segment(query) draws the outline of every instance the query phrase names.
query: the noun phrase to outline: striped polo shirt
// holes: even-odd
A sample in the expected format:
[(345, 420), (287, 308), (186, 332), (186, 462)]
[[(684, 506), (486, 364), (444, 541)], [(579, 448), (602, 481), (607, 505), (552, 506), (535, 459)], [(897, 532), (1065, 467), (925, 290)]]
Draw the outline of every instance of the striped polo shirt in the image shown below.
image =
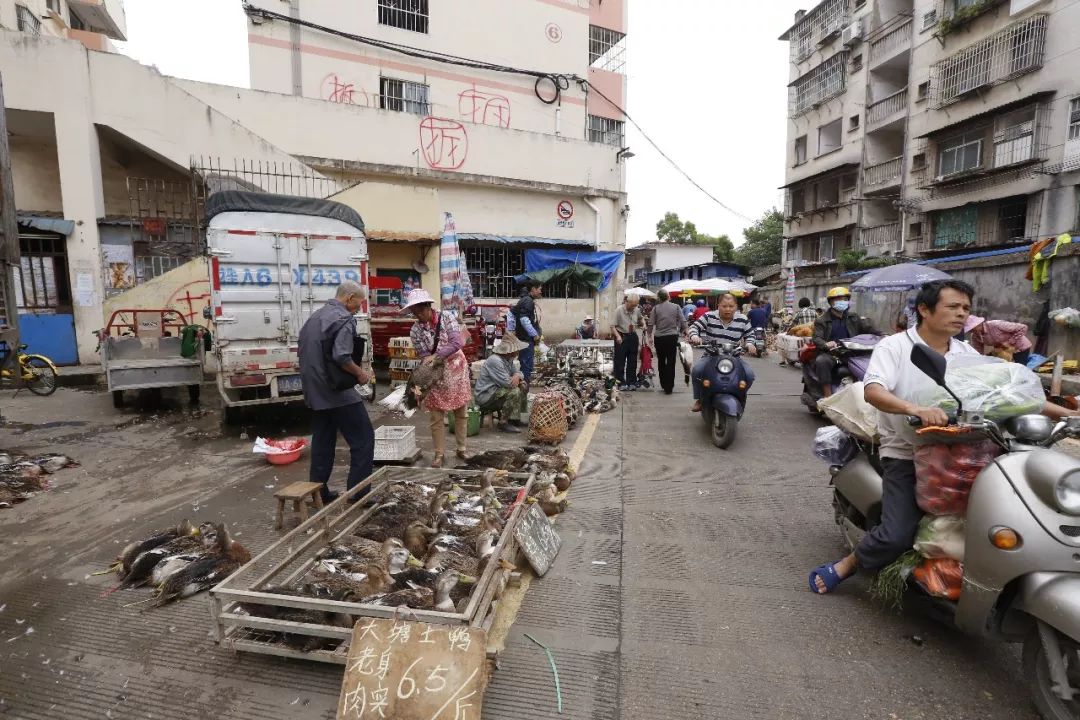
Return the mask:
[(716, 311), (711, 311), (702, 316), (692, 324), (689, 332), (690, 338), (699, 337), (704, 342), (712, 341), (738, 343), (750, 332), (751, 326), (748, 317), (737, 311), (729, 324), (725, 324)]

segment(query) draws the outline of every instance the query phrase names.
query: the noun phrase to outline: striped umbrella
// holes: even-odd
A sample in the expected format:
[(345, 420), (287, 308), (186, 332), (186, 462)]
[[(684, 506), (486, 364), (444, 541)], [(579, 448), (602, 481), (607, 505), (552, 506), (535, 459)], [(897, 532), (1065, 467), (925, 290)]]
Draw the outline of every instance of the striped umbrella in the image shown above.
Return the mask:
[(462, 275), (463, 271), (462, 254), (458, 244), (455, 221), (450, 213), (446, 211), (444, 228), (440, 244), (440, 297), (442, 310), (453, 310), (458, 317), (462, 317), (466, 306), (464, 290), (462, 284)]
[(793, 265), (788, 272), (788, 276), (785, 287), (784, 298), (785, 307), (794, 311), (795, 303), (795, 269)]

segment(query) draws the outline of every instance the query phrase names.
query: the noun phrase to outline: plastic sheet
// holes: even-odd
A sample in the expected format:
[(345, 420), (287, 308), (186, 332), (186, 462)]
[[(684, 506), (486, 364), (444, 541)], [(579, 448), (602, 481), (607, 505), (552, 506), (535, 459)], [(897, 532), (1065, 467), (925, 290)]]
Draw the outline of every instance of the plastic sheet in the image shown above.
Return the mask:
[(968, 443), (923, 445), (915, 447), (916, 487), (916, 501), (922, 510), (933, 515), (963, 515), (966, 511), (970, 490), (977, 476), (1002, 450), (997, 444), (988, 440)]
[[(963, 402), (965, 411), (978, 411), (991, 421), (1002, 421), (1019, 415), (1039, 412), (1045, 403), (1045, 394), (1039, 377), (1032, 371), (1018, 364), (1000, 361), (984, 357), (974, 357), (970, 360), (957, 358), (952, 361), (946, 374), (946, 384)], [(951, 415), (957, 412), (957, 403), (943, 388), (935, 387), (920, 394), (919, 404), (942, 409)]]
[(959, 599), (962, 587), (963, 567), (961, 563), (951, 558), (926, 558), (913, 572), (913, 578), (932, 596), (945, 598), (954, 601)]
[(963, 563), (965, 546), (965, 521), (963, 517), (954, 515), (933, 516), (927, 514), (920, 523), (913, 548), (926, 558), (949, 558)]
[(814, 447), (814, 455), (833, 466), (844, 466), (855, 457), (858, 451), (853, 441), (843, 430), (836, 426), (829, 426), (818, 429), (815, 436)]
[(838, 391), (828, 398), (818, 401), (818, 407), (828, 419), (847, 433), (867, 442), (875, 443), (879, 440), (878, 427), (878, 410), (865, 401), (863, 382), (856, 382)]

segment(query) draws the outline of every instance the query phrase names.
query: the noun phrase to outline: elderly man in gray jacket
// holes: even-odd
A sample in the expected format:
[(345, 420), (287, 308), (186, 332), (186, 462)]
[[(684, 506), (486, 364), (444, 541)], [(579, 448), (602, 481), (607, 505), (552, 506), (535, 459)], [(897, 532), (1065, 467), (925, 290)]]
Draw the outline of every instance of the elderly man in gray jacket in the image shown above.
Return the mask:
[(501, 422), (497, 429), (507, 433), (519, 433), (523, 424), (519, 418), (527, 405), (527, 390), (523, 375), (515, 365), (514, 358), (526, 345), (511, 334), (506, 334), (500, 342), (493, 347), (492, 354), (484, 362), (476, 381), (475, 390), (475, 400), (482, 413), (501, 412)]
[(661, 289), (657, 294), (658, 302), (652, 311), (651, 317), (654, 329), (654, 341), (657, 355), (659, 382), (665, 394), (672, 394), (674, 385), (676, 363), (679, 347), (679, 339), (686, 332), (687, 324), (685, 316), (679, 307), (669, 301), (669, 294)]

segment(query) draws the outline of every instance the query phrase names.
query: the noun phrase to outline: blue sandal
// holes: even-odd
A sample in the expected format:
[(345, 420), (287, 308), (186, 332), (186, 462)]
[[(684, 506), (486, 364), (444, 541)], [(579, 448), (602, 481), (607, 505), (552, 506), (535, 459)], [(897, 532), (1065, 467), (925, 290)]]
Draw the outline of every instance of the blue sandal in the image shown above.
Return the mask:
[[(836, 571), (835, 567), (836, 563), (827, 563), (816, 568), (810, 572), (808, 581), (810, 590), (816, 594), (827, 594), (833, 592), (839, 584), (856, 573), (854, 571), (849, 575), (841, 578)], [(825, 586), (824, 593), (818, 590), (815, 580), (820, 578)]]

